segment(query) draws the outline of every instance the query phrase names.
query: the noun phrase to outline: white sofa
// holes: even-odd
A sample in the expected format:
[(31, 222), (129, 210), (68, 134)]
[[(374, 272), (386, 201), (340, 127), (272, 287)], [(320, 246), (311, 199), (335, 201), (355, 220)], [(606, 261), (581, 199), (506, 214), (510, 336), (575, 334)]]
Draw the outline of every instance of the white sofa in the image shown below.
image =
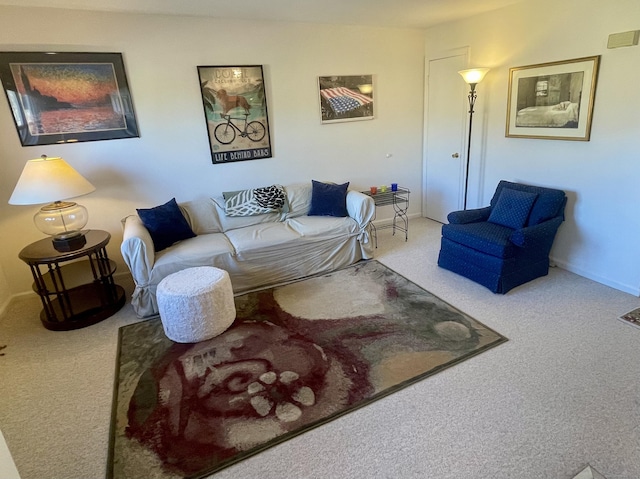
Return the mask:
[(367, 228), (374, 215), (375, 207), (371, 197), (349, 189), (346, 199), (348, 217), (318, 216), (307, 216), (311, 203), (312, 187), (311, 183), (286, 186), (287, 207), (281, 211), (245, 217), (230, 217), (225, 215), (223, 198), (205, 198), (178, 204), (196, 236), (176, 243), (156, 253), (151, 236), (137, 214), (123, 218), (124, 233), (120, 251), (136, 283), (131, 305), (139, 318), (157, 314), (156, 289), (160, 281), (169, 274), (191, 267), (202, 266), (215, 266), (229, 272), (235, 294), (261, 287), (281, 283), (314, 274), (333, 270), (373, 256), (373, 250)]

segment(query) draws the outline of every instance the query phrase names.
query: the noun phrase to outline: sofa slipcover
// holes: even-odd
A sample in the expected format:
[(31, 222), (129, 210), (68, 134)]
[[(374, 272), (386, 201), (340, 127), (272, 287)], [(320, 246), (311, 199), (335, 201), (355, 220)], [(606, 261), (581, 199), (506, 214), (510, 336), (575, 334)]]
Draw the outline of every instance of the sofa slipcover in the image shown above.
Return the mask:
[(152, 239), (137, 214), (123, 218), (123, 239), (121, 253), (132, 275), (135, 285), (131, 303), (138, 317), (147, 317), (159, 313), (155, 293), (159, 282), (168, 275), (189, 267), (211, 266), (226, 270), (231, 278), (234, 294), (266, 286), (278, 284), (314, 274), (330, 271), (373, 256), (373, 249), (367, 228), (374, 215), (375, 206), (371, 197), (354, 190), (347, 191), (346, 204), (349, 217), (307, 216), (311, 202), (312, 188), (310, 183), (301, 183), (284, 187), (287, 197), (287, 205), (281, 211), (243, 217), (230, 217), (225, 215), (223, 197), (198, 199), (178, 204), (196, 236), (179, 242), (159, 252), (155, 252)]

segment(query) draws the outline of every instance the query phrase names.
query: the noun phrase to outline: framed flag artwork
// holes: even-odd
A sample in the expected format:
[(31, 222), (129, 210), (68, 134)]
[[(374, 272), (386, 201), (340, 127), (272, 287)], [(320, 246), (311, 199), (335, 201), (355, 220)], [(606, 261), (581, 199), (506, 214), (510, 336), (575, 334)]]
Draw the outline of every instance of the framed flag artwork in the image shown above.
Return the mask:
[(373, 75), (355, 75), (353, 76), (320, 76), (318, 79), (321, 120), (322, 124), (331, 123), (374, 119), (374, 82)]

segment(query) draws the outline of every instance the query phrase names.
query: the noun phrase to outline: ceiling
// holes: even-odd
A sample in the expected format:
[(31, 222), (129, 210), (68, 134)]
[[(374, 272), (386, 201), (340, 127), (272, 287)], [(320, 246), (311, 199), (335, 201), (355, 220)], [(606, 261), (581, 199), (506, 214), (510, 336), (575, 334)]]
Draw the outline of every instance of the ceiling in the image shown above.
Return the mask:
[(0, 5), (9, 5), (27, 7), (43, 7), (97, 11), (208, 16), (222, 18), (256, 20), (302, 22), (408, 28), (425, 28), (435, 25), (468, 17), (526, 0), (0, 0)]

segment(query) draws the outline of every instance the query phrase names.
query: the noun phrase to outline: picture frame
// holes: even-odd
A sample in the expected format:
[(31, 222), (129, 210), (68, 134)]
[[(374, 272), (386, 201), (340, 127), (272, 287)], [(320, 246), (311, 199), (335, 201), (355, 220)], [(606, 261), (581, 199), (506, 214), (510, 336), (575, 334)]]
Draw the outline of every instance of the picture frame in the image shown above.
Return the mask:
[(218, 164), (272, 157), (266, 90), (262, 65), (245, 65), (241, 66), (197, 66), (203, 107), (213, 164)]
[(318, 77), (318, 87), (321, 122), (323, 124), (374, 119), (374, 95), (375, 89), (374, 74), (363, 75), (323, 76)]
[(597, 81), (600, 59), (600, 55), (561, 61), (511, 68), (509, 74), (508, 100), (505, 137), (524, 138), (589, 141), (590, 137)]
[(0, 79), (13, 116), (14, 123), (22, 146), (31, 146), (140, 137), (130, 90), (121, 53), (65, 52), (0, 52)]

